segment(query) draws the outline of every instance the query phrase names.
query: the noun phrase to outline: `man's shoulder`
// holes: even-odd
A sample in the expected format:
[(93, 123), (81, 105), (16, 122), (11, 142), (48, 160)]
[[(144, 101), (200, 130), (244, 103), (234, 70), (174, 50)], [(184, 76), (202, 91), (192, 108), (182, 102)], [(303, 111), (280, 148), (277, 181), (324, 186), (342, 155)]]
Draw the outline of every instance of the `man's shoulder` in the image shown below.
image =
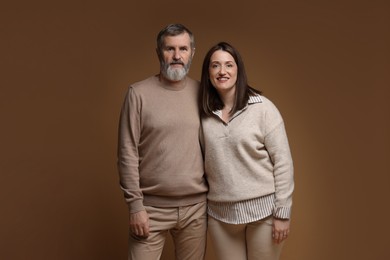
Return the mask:
[(154, 76), (151, 76), (142, 80), (135, 82), (130, 85), (131, 88), (136, 89), (148, 87), (153, 86), (158, 82), (158, 77), (156, 75), (152, 75)]

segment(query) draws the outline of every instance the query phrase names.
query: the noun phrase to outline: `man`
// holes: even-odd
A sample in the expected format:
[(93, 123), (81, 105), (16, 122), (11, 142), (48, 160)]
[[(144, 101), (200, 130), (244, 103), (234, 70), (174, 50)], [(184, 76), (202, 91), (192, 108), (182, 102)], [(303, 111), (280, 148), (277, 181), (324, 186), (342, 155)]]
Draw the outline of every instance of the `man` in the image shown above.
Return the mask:
[(200, 124), (197, 100), (199, 83), (187, 76), (195, 50), (193, 34), (184, 26), (180, 24), (172, 24), (163, 29), (157, 36), (157, 53), (160, 63), (160, 73), (130, 86), (127, 93), (121, 112), (119, 128), (118, 161), (121, 188), (124, 192), (125, 198), (129, 208), (129, 259), (142, 260), (155, 260), (160, 259), (167, 233), (171, 233), (175, 248), (176, 260), (187, 259), (199, 260), (204, 258), (206, 241), (206, 199), (207, 185), (204, 177), (203, 160), (198, 136)]

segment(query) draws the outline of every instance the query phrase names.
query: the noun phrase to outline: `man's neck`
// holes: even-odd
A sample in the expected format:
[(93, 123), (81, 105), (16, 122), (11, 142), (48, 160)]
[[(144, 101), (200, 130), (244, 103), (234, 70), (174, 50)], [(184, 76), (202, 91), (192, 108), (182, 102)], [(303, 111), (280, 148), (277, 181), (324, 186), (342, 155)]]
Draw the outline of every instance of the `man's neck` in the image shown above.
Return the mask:
[(187, 79), (187, 75), (184, 79), (178, 81), (174, 81), (170, 80), (165, 77), (160, 73), (159, 76), (159, 80), (170, 88), (175, 89), (181, 89), (185, 87)]

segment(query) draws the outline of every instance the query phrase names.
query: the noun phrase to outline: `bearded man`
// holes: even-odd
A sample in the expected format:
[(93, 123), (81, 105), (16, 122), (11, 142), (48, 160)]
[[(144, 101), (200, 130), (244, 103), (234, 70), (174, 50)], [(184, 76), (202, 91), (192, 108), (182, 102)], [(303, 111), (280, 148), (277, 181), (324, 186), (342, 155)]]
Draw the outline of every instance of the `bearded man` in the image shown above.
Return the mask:
[(203, 259), (205, 254), (207, 221), (206, 214), (206, 193), (208, 189), (204, 176), (204, 171), (202, 155), (199, 138), (200, 121), (199, 117), (198, 100), (199, 82), (192, 79), (187, 76), (195, 50), (194, 36), (186, 27), (180, 24), (171, 24), (160, 31), (157, 37), (157, 53), (160, 63), (160, 73), (130, 85), (125, 98), (120, 115), (118, 143), (118, 168), (120, 179), (120, 186), (124, 193), (125, 200), (129, 209), (129, 260), (156, 260), (160, 259), (167, 233), (171, 234), (175, 249), (176, 259), (188, 259), (198, 260)]

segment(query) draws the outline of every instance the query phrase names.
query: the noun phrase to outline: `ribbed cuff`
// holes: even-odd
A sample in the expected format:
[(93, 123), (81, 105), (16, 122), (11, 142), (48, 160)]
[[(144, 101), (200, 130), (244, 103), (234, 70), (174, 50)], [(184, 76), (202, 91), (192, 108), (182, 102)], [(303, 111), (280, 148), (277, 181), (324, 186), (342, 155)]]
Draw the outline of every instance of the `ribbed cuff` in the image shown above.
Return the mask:
[(276, 208), (273, 215), (275, 218), (286, 219), (290, 219), (291, 213), (291, 208), (289, 207), (279, 207), (277, 208)]
[(143, 201), (141, 200), (137, 200), (135, 201), (134, 201), (128, 204), (130, 214), (131, 213), (135, 213), (141, 211), (145, 209), (143, 205)]

